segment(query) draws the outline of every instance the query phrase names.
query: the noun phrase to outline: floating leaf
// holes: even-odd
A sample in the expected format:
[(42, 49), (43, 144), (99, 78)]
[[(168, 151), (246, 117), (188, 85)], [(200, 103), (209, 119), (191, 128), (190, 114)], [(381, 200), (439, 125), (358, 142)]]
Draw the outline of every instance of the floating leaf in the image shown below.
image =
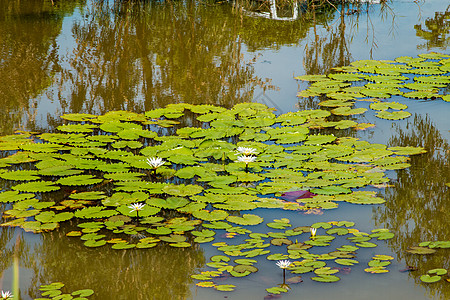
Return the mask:
[(337, 107), (339, 108), (332, 109), (331, 112), (336, 115), (342, 115), (346, 116), (353, 115), (362, 114), (366, 112), (368, 110), (365, 108), (357, 108), (353, 109), (349, 107)]
[(428, 274), (420, 276), (420, 279), (422, 282), (431, 283), (437, 282), (441, 280), (441, 276), (436, 275), (432, 276), (431, 276)]
[(384, 261), (376, 259), (373, 260), (368, 262), (368, 265), (371, 267), (383, 267), (387, 266), (391, 264), (389, 261)]
[(54, 282), (47, 285), (41, 285), (39, 288), (39, 290), (43, 291), (58, 290), (62, 288), (65, 284), (61, 282)]
[(398, 120), (407, 118), (412, 115), (409, 112), (405, 111), (397, 111), (391, 112), (383, 111), (379, 111), (375, 116), (383, 119), (394, 120)]
[(163, 188), (164, 192), (170, 195), (179, 196), (192, 196), (198, 194), (203, 191), (203, 187), (196, 185), (187, 185), (182, 184), (178, 185), (168, 185)]
[(350, 259), (336, 259), (335, 262), (341, 265), (351, 266), (355, 264), (356, 264), (360, 263), (356, 260)]
[(444, 275), (448, 273), (449, 272), (445, 269), (441, 268), (435, 268), (437, 269), (432, 269), (427, 272), (429, 274)]
[(76, 296), (82, 297), (86, 297), (90, 296), (94, 294), (94, 291), (91, 289), (84, 289), (82, 290), (78, 290), (71, 293), (71, 295)]
[(263, 218), (253, 214), (245, 214), (241, 217), (237, 216), (228, 216), (227, 219), (230, 222), (235, 223), (241, 225), (255, 225), (259, 224), (263, 222)]
[(226, 284), (228, 285), (215, 285), (214, 288), (219, 291), (234, 291), (234, 288), (237, 286), (230, 284)]
[(428, 248), (423, 247), (419, 247), (413, 246), (414, 247), (410, 247), (406, 252), (414, 254), (426, 255), (435, 253), (436, 251), (436, 250)]
[(34, 181), (32, 182), (23, 183), (12, 187), (13, 190), (23, 192), (34, 192), (32, 193), (39, 192), (48, 192), (55, 191), (60, 189), (60, 187), (56, 186), (53, 182), (45, 181)]
[(222, 210), (217, 210), (209, 211), (205, 210), (201, 210), (193, 213), (193, 216), (199, 219), (205, 220), (208, 221), (215, 221), (222, 220), (228, 217), (228, 213)]
[(363, 242), (356, 243), (356, 246), (360, 247), (369, 248), (377, 247), (377, 244), (365, 241), (361, 241)]
[(270, 288), (267, 288), (266, 291), (271, 294), (279, 294), (283, 292), (287, 292), (288, 290), (286, 288), (278, 287), (274, 287)]
[(375, 274), (387, 273), (390, 271), (388, 270), (383, 267), (370, 267), (363, 270), (366, 271), (364, 272)]
[(312, 280), (320, 282), (336, 282), (340, 280), (340, 278), (334, 275), (318, 275), (320, 276), (312, 277), (311, 278)]
[(391, 148), (387, 148), (395, 153), (393, 154), (402, 155), (413, 155), (425, 153), (426, 151), (424, 148), (420, 147), (389, 147)]
[(72, 176), (66, 177), (60, 179), (55, 182), (58, 184), (71, 186), (86, 185), (91, 185), (99, 183), (103, 181), (103, 179), (96, 178), (95, 179), (93, 175), (76, 175)]
[(99, 240), (89, 239), (91, 240), (87, 240), (84, 244), (85, 246), (90, 247), (100, 247), (105, 245), (106, 243), (106, 241), (104, 240)]
[(0, 203), (13, 202), (20, 201), (32, 198), (36, 195), (29, 193), (21, 193), (20, 195), (18, 191), (6, 191), (0, 193)]
[(384, 111), (388, 109), (402, 110), (407, 108), (407, 105), (402, 104), (397, 102), (374, 102), (376, 103), (371, 103), (370, 106), (371, 109), (376, 110)]
[(40, 178), (36, 170), (15, 170), (17, 171), (12, 171), (1, 173), (0, 174), (0, 178), (6, 179), (7, 180), (24, 181), (28, 181), (39, 180)]

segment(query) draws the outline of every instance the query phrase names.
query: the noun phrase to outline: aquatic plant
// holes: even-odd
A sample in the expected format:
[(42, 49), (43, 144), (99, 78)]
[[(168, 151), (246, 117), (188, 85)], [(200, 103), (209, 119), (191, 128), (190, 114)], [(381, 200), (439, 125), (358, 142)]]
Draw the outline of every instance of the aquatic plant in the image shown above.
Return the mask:
[[(336, 73), (325, 75), (305, 75), (294, 77), (299, 80), (312, 82), (308, 88), (299, 92), (297, 96), (301, 98), (306, 97), (326, 96), (326, 100), (321, 101), (319, 105), (325, 107), (336, 107), (330, 110), (332, 114), (348, 116), (365, 113), (368, 109), (362, 108), (350, 108), (358, 101), (371, 101), (370, 108), (377, 111), (376, 117), (391, 120), (398, 120), (407, 118), (412, 115), (406, 111), (407, 105), (396, 102), (386, 102), (390, 97), (426, 100), (432, 100), (441, 99), (448, 102), (450, 99), (450, 95), (443, 93), (444, 89), (450, 82), (449, 70), (450, 62), (450, 55), (435, 53), (420, 54), (417, 58), (405, 56), (397, 58), (393, 61), (362, 60), (353, 62), (348, 66), (335, 68)], [(324, 123), (317, 126), (328, 127), (332, 126)], [(349, 123), (349, 128), (357, 125)], [(366, 82), (362, 87), (361, 82)], [(353, 86), (351, 82), (356, 82)]]
[[(61, 116), (67, 123), (58, 127), (58, 133), (40, 133), (19, 132), (14, 135), (0, 137), (0, 150), (6, 154), (0, 161), (0, 176), (5, 182), (4, 189), (0, 194), (0, 203), (11, 203), (11, 207), (3, 214), (7, 219), (0, 226), (18, 226), (30, 232), (43, 232), (57, 229), (62, 222), (74, 219), (76, 228), (66, 233), (67, 237), (79, 237), (86, 247), (102, 247), (107, 245), (116, 250), (153, 248), (161, 243), (180, 248), (214, 241), (217, 230), (225, 230), (230, 236), (248, 234), (251, 240), (242, 245), (213, 244), (227, 256), (244, 256), (236, 260), (237, 266), (224, 265), (223, 261), (213, 262), (219, 273), (226, 271), (233, 277), (242, 277), (258, 271), (253, 262), (244, 260), (263, 255), (269, 260), (297, 259), (304, 256), (310, 263), (293, 262), (290, 272), (308, 272), (325, 266), (315, 260), (321, 256), (304, 251), (309, 248), (328, 246), (334, 236), (318, 236), (295, 244), (288, 238), (310, 231), (310, 227), (287, 230), (291, 225), (286, 218), (267, 223), (268, 227), (285, 230), (285, 232), (253, 233), (247, 226), (261, 224), (265, 220), (257, 214), (245, 212), (260, 208), (273, 208), (302, 211), (335, 209), (341, 201), (357, 204), (380, 204), (385, 201), (374, 192), (352, 189), (388, 182), (383, 170), (407, 168), (407, 156), (423, 153), (424, 149), (412, 147), (388, 147), (351, 138), (338, 138), (332, 135), (310, 134), (310, 128), (315, 128), (319, 120), (325, 120), (331, 114), (324, 110), (298, 111), (277, 116), (266, 106), (256, 103), (242, 103), (230, 109), (207, 105), (173, 104), (141, 114), (122, 111), (110, 112), (104, 115), (68, 114)], [(316, 223), (311, 228), (333, 229), (329, 234), (345, 235), (351, 231), (343, 228), (331, 228), (333, 223)], [(330, 282), (338, 280), (329, 270), (321, 269), (312, 280)], [(375, 247), (368, 237), (355, 233), (356, 247)], [(211, 279), (198, 284), (224, 291), (234, 290), (233, 285), (216, 285)], [(186, 126), (182, 117), (187, 114), (192, 115), (201, 126)], [(288, 247), (288, 254), (274, 252), (266, 248), (271, 245)], [(302, 193), (287, 201), (281, 196), (298, 191)], [(338, 259), (352, 258), (351, 254), (338, 253)], [(154, 170), (152, 181), (145, 175), (148, 170)], [(354, 226), (349, 222), (338, 223), (337, 227)], [(139, 224), (132, 224), (131, 217), (139, 218)], [(352, 261), (338, 261), (350, 265)], [(264, 239), (269, 237), (271, 242), (265, 243)]]
[(60, 299), (88, 299), (86, 298), (94, 294), (94, 291), (90, 289), (84, 289), (75, 291), (71, 293), (63, 293), (61, 289), (66, 285), (61, 282), (55, 282), (39, 286), (40, 294), (46, 298), (37, 298), (34, 300), (53, 299), (55, 300)]

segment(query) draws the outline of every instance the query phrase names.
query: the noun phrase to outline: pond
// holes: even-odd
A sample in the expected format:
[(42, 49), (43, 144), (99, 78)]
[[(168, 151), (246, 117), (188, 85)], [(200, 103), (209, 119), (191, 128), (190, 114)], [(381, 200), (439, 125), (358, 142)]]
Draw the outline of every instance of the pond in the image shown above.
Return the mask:
[[(432, 253), (423, 255), (407, 252), (424, 242), (450, 241), (450, 113), (449, 82), (437, 83), (430, 89), (441, 96), (407, 98), (392, 92), (377, 98), (367, 91), (352, 104), (352, 114), (341, 99), (330, 106), (328, 101), (350, 85), (346, 79), (325, 87), (303, 75), (345, 74), (342, 68), (351, 65), (369, 73), (388, 64), (404, 65), (412, 59), (432, 65), (450, 58), (450, 4), (440, 0), (398, 1), (349, 5), (283, 1), (204, 1), (0, 0), (0, 185), (0, 222), (9, 226), (0, 226), (0, 290), (10, 291), (21, 299), (72, 299), (58, 295), (60, 286), (42, 292), (38, 287), (62, 281), (62, 291), (78, 299), (148, 299), (450, 299), (450, 276), (444, 273), (438, 282), (426, 283), (428, 270), (450, 268), (449, 242), (436, 246), (425, 244), (415, 250)], [(378, 117), (382, 102), (397, 102), (408, 114), (396, 121)], [(255, 147), (256, 161), (243, 154), (239, 163), (235, 150), (237, 146)], [(167, 163), (154, 169), (137, 158), (163, 156)], [(338, 163), (351, 169), (323, 173), (323, 165)], [(353, 100), (368, 82), (353, 78)], [(297, 263), (282, 271), (275, 262), (286, 259)], [(146, 207), (130, 212), (129, 204), (145, 201)], [(48, 192), (41, 186), (25, 185), (43, 177)], [(319, 194), (326, 201), (311, 200), (304, 190)], [(431, 77), (430, 66), (410, 64)], [(449, 65), (443, 63), (441, 78), (449, 75)], [(404, 149), (422, 153), (401, 157)], [(221, 211), (215, 217), (205, 213), (204, 209)], [(355, 157), (364, 150), (373, 158)], [(84, 207), (102, 208), (109, 207), (100, 213)], [(317, 237), (311, 236), (310, 226), (317, 228)], [(407, 82), (412, 83), (415, 72), (408, 74)], [(125, 150), (136, 158), (123, 158)], [(140, 173), (126, 178), (125, 171)], [(206, 174), (193, 172), (196, 165)], [(340, 185), (326, 186), (335, 179)], [(54, 148), (45, 148), (44, 143), (50, 142)], [(161, 141), (173, 148), (162, 148)], [(105, 162), (92, 167), (93, 161)]]

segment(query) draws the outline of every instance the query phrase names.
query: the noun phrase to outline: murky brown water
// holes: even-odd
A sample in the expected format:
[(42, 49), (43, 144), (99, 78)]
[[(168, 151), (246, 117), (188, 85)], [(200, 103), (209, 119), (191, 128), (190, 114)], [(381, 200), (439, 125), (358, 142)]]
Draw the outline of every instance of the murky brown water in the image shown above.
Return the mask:
[[(284, 112), (318, 107), (316, 101), (298, 101), (297, 90), (306, 86), (293, 79), (293, 75), (328, 73), (332, 67), (346, 65), (357, 59), (386, 59), (432, 51), (449, 54), (450, 8), (446, 1), (396, 1), (387, 9), (375, 4), (359, 14), (341, 16), (331, 7), (321, 7), (317, 13), (304, 12), (295, 20), (270, 20), (260, 13), (270, 11), (270, 3), (254, 2), (243, 3), (182, 1), (152, 2), (144, 1), (133, 4), (114, 4), (107, 1), (64, 1), (32, 0), (28, 1), (0, 0), (0, 135), (9, 134), (17, 130), (50, 131), (61, 123), (59, 116), (65, 113), (87, 113), (100, 114), (113, 110), (129, 110), (139, 112), (179, 102), (206, 103), (230, 107), (239, 102), (259, 101)], [(286, 217), (303, 224), (325, 220), (354, 220), (361, 231), (384, 226), (397, 234), (382, 249), (398, 258), (387, 275), (371, 275), (352, 272), (336, 284), (307, 283), (294, 286), (282, 299), (450, 299), (450, 289), (448, 281), (430, 285), (419, 282), (421, 272), (401, 273), (397, 271), (410, 264), (424, 270), (440, 267), (450, 268), (449, 252), (429, 257), (405, 255), (404, 249), (425, 240), (450, 240), (450, 195), (445, 183), (450, 182), (449, 128), (450, 105), (442, 101), (405, 101), (414, 117), (402, 121), (390, 122), (366, 113), (360, 120), (376, 123), (376, 128), (362, 132), (346, 132), (374, 143), (425, 147), (429, 153), (412, 159), (410, 169), (389, 172), (393, 187), (378, 189), (388, 202), (380, 207), (343, 205), (320, 216), (300, 216), (295, 212), (264, 211), (268, 218)], [(257, 274), (240, 280), (230, 279), (225, 283), (238, 283), (236, 292), (226, 294), (206, 289), (197, 289), (190, 277), (216, 253), (210, 245), (179, 250), (164, 246), (144, 251), (124, 251), (88, 249), (79, 241), (66, 238), (67, 227), (57, 232), (40, 235), (24, 233), (20, 230), (0, 229), (1, 264), (0, 269), (0, 289), (10, 290), (13, 282), (13, 257), (16, 252), (20, 261), (20, 286), (23, 299), (35, 297), (38, 284), (62, 280), (70, 290), (92, 288), (96, 299), (260, 299), (266, 295), (265, 288), (276, 285), (280, 277), (274, 270), (272, 262), (262, 263)], [(280, 5), (276, 13), (278, 18), (293, 18), (292, 6)], [(372, 253), (368, 249), (362, 256), (370, 257)]]

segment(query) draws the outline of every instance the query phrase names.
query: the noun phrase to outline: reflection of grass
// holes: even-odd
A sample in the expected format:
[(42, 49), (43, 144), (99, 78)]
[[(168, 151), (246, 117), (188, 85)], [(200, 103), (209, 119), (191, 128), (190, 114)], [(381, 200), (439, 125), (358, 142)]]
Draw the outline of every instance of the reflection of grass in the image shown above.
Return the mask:
[(449, 240), (450, 234), (450, 221), (447, 213), (450, 209), (450, 200), (448, 188), (445, 184), (450, 182), (450, 175), (448, 171), (450, 163), (450, 145), (435, 126), (431, 118), (416, 115), (406, 128), (395, 127), (395, 133), (388, 144), (398, 146), (407, 145), (424, 147), (428, 152), (418, 157), (414, 157), (410, 160), (411, 165), (410, 169), (397, 171), (397, 180), (392, 183), (393, 188), (387, 188), (385, 192), (386, 204), (384, 208), (380, 208), (375, 215), (377, 225), (388, 224), (396, 234), (395, 238), (389, 241), (389, 245), (397, 254), (401, 258), (405, 260), (407, 265), (417, 270), (408, 275), (414, 278), (415, 282), (423, 284), (433, 296), (440, 293), (442, 299), (450, 299), (450, 290), (446, 284), (435, 284), (431, 285), (421, 283), (420, 278), (428, 270), (436, 268), (449, 268), (450, 262), (449, 249), (440, 249), (435, 253), (427, 256), (411, 254), (405, 252), (410, 246), (416, 246), (425, 241)]

